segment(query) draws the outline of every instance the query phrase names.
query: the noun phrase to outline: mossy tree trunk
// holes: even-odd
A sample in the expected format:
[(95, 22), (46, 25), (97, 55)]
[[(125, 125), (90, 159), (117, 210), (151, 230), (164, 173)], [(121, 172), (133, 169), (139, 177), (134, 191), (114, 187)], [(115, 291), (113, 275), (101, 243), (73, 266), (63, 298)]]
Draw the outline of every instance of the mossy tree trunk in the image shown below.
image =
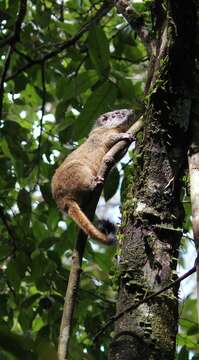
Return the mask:
[[(139, 140), (137, 146), (137, 160), (134, 164), (134, 174), (123, 210), (123, 218), (121, 230), (119, 237), (118, 262), (120, 282), (117, 306), (117, 313), (146, 296), (157, 291), (167, 285), (176, 278), (175, 272), (181, 233), (183, 210), (180, 198), (181, 188), (181, 177), (187, 165), (187, 142), (191, 103), (194, 63), (194, 41), (196, 12), (193, 0), (170, 0), (167, 5), (167, 12), (166, 21), (161, 30), (161, 35), (157, 47), (157, 55), (152, 67), (153, 75), (149, 72), (152, 79), (145, 117), (145, 124), (143, 135)], [(175, 355), (175, 343), (178, 319), (178, 288), (172, 288), (161, 295), (119, 318), (115, 324), (115, 336), (110, 346), (109, 353), (109, 360), (151, 359), (166, 360), (173, 360)]]

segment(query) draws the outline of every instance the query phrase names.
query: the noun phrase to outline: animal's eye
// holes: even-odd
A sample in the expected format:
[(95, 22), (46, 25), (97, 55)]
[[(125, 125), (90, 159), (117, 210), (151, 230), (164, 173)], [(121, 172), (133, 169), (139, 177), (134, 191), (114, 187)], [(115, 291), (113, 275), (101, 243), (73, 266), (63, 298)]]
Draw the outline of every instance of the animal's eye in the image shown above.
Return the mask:
[(107, 120), (107, 116), (105, 114), (102, 118), (102, 122), (105, 122)]

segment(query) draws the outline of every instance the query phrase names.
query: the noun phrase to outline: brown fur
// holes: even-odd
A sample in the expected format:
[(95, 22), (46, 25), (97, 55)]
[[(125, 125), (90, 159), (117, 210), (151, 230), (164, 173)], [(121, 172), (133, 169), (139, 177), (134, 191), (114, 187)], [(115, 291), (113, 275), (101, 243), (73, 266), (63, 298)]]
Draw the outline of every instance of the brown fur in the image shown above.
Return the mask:
[(87, 140), (67, 157), (54, 174), (52, 181), (52, 194), (59, 208), (67, 212), (70, 217), (77, 223), (79, 227), (91, 237), (105, 244), (110, 244), (114, 241), (112, 236), (106, 235), (96, 228), (82, 211), (80, 207), (84, 206), (91, 199), (92, 193), (96, 187), (104, 179), (99, 179), (98, 174), (100, 167), (103, 162), (103, 159), (115, 143), (123, 139), (128, 140), (128, 136), (125, 132), (134, 121), (133, 112), (130, 110), (117, 110), (100, 116), (96, 122), (95, 128), (91, 132)]

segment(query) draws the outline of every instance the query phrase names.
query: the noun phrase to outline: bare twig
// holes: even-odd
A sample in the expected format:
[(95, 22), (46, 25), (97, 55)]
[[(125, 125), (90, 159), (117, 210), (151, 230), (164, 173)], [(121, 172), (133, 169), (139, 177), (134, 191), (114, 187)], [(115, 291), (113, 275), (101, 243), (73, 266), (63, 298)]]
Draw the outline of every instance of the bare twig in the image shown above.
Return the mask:
[[(84, 251), (86, 244), (87, 236), (84, 232), (80, 231), (77, 239), (75, 247), (73, 251), (72, 258), (72, 263), (66, 293), (61, 324), (60, 331), (59, 343), (58, 348), (58, 354), (59, 360), (63, 360), (67, 359), (69, 348), (70, 333), (71, 333), (73, 315), (75, 307), (75, 305), (80, 278), (82, 261)], [(118, 157), (120, 157), (121, 153), (128, 149), (129, 144), (125, 141), (121, 141), (114, 145), (110, 153), (112, 161), (105, 162), (105, 165), (101, 167), (99, 172), (99, 176), (106, 178), (108, 173)], [(92, 198), (90, 202), (88, 202), (87, 207), (83, 210), (91, 221), (93, 219), (95, 211), (102, 190), (103, 184), (101, 187), (99, 186), (92, 195)], [(137, 134), (143, 127), (143, 117), (140, 117), (131, 127), (128, 132), (132, 134)]]
[[(72, 255), (72, 261), (70, 273), (66, 290), (66, 296), (65, 294), (64, 304), (61, 323), (58, 347), (58, 356), (59, 360), (63, 360), (67, 359), (69, 351), (69, 344), (73, 317), (79, 285), (80, 279), (82, 260), (87, 239), (87, 235), (80, 229)], [(95, 198), (95, 202), (91, 201), (89, 204), (90, 215), (88, 212), (88, 209), (83, 209), (88, 217), (89, 217), (91, 221), (93, 216), (94, 218), (95, 209), (97, 205), (99, 199), (100, 193), (99, 191), (98, 197)]]
[(135, 304), (131, 305), (116, 315), (115, 315), (108, 320), (105, 324), (98, 332), (95, 336), (93, 340), (93, 342), (97, 342), (96, 341), (104, 332), (109, 326), (120, 318), (125, 314), (128, 313), (128, 312), (136, 309), (141, 305), (150, 301), (151, 300), (155, 299), (157, 296), (163, 293), (169, 289), (181, 283), (181, 281), (182, 281), (191, 275), (196, 272), (196, 266), (195, 264), (192, 268), (183, 275), (176, 280), (172, 282), (171, 283), (160, 290), (150, 295), (145, 297), (141, 300), (139, 301)]

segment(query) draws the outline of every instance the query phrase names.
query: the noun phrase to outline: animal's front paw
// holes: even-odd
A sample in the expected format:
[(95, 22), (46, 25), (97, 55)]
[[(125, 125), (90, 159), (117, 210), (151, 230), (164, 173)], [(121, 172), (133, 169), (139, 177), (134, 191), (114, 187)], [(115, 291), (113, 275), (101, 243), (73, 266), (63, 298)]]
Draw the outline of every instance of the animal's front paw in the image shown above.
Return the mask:
[(135, 139), (134, 135), (131, 133), (126, 132), (126, 133), (121, 134), (122, 136), (122, 140), (126, 140), (130, 142), (134, 141)]
[(96, 176), (95, 179), (96, 186), (99, 185), (105, 184), (104, 183), (104, 178), (100, 176)]

